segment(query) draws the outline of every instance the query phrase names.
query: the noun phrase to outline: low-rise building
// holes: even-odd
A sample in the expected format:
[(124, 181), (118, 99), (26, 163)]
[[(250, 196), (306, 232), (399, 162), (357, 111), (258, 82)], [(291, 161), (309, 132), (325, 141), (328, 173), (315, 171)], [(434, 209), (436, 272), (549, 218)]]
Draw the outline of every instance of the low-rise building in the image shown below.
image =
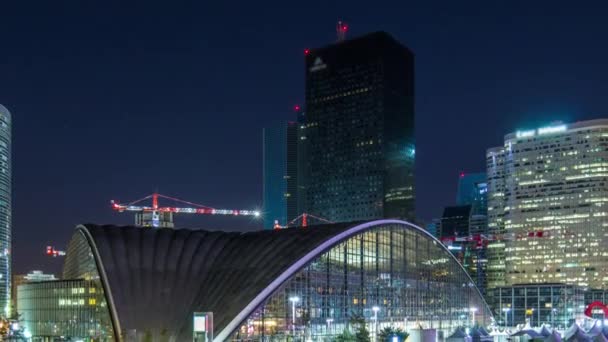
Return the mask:
[(59, 280), (28, 283), (20, 285), (17, 290), (17, 304), (21, 315), (20, 319), (26, 330), (36, 339), (52, 341), (57, 338), (68, 337), (75, 339), (92, 339), (103, 341), (113, 339), (111, 322), (101, 284), (98, 280), (75, 279), (77, 280)]
[(487, 298), (499, 325), (514, 326), (528, 323), (532, 326), (540, 326), (544, 324), (560, 327), (569, 327), (574, 320), (582, 319), (585, 306), (585, 288), (576, 285), (556, 284), (522, 284), (510, 286), (500, 287), (489, 289)]

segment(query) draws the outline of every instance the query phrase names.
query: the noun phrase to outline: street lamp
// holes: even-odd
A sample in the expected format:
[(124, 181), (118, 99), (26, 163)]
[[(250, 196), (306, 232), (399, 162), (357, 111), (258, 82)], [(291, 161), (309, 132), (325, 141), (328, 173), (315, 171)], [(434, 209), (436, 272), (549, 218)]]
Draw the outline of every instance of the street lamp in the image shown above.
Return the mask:
[(565, 315), (564, 322), (564, 328), (567, 329), (568, 327), (568, 321), (573, 312), (573, 308), (567, 308), (568, 315)]
[(330, 329), (331, 325), (331, 324), (333, 321), (333, 319), (332, 318), (328, 318), (327, 320), (326, 318), (327, 328), (327, 333), (329, 334)]
[(375, 305), (372, 309), (374, 313), (374, 342), (377, 342), (378, 324), (378, 312), (380, 311), (380, 307), (376, 306)]
[(508, 316), (508, 312), (512, 309), (508, 308), (503, 308), (502, 311), (504, 312), (505, 318), (505, 329), (507, 328)]
[(296, 303), (300, 300), (299, 297), (295, 296), (294, 297), (290, 297), (289, 300), (292, 304), (292, 326), (293, 336), (295, 337), (296, 332), (294, 331), (296, 330), (295, 325), (295, 309)]
[(472, 315), (472, 322), (471, 326), (474, 326), (475, 324), (475, 313), (477, 312), (477, 308), (473, 307), (469, 309)]

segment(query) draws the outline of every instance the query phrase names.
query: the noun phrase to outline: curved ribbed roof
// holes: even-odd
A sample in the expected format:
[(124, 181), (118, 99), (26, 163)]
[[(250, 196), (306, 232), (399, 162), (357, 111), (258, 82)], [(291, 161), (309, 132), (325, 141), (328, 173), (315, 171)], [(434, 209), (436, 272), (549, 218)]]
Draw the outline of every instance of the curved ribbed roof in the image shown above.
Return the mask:
[[(81, 238), (72, 239), (71, 245), (85, 238), (91, 248), (105, 288), (113, 319), (119, 320), (121, 332), (138, 331), (165, 332), (177, 342), (191, 339), (193, 312), (210, 311), (214, 313), (214, 329), (217, 342), (227, 338), (249, 315), (294, 274), (327, 250), (352, 236), (376, 227), (396, 224), (417, 231), (430, 239), (434, 239), (428, 232), (407, 222), (396, 220), (379, 220), (362, 223), (348, 223), (316, 226), (305, 229), (299, 228), (260, 231), (244, 233), (178, 229), (150, 229), (134, 227), (101, 226), (90, 224), (78, 226), (77, 231)], [(69, 252), (65, 265), (78, 261), (71, 260)]]
[(268, 230), (244, 233), (178, 229), (144, 229), (137, 227), (100, 226), (88, 224), (77, 227), (96, 248), (107, 279), (107, 284), (122, 331), (166, 328), (178, 332), (177, 341), (187, 340), (191, 333), (191, 313), (198, 311), (214, 311), (214, 331), (219, 332), (250, 302), (265, 288), (284, 271), (316, 246), (348, 228), (353, 223), (321, 226), (308, 229), (285, 229), (277, 231)]

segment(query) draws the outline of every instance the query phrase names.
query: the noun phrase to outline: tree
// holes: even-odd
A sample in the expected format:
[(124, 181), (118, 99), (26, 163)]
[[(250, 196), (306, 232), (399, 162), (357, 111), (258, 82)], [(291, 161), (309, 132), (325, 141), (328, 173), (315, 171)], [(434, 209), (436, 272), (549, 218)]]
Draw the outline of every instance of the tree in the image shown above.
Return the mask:
[(382, 342), (391, 342), (393, 337), (398, 337), (399, 342), (405, 341), (409, 335), (408, 333), (404, 331), (400, 328), (390, 327), (385, 327), (380, 331), (378, 336), (378, 340)]
[(347, 329), (345, 329), (342, 333), (336, 336), (332, 341), (335, 342), (355, 342), (357, 341), (355, 335), (354, 335)]
[(355, 335), (355, 338), (357, 342), (370, 342), (370, 335), (368, 330), (365, 324), (364, 323), (359, 325), (358, 329)]

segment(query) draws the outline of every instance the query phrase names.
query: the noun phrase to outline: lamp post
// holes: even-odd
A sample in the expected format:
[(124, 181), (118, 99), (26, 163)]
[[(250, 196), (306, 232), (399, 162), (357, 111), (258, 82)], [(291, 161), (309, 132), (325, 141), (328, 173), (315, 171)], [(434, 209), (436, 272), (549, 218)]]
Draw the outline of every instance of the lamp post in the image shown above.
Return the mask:
[(333, 319), (332, 318), (328, 318), (327, 320), (326, 318), (327, 328), (327, 334), (329, 335), (331, 324), (333, 321)]
[(299, 300), (299, 297), (295, 296), (294, 297), (290, 297), (289, 300), (292, 304), (292, 328), (293, 336), (295, 337), (296, 332), (295, 323), (295, 310), (296, 304)]
[(373, 306), (372, 309), (374, 313), (374, 342), (377, 342), (378, 324), (378, 313), (380, 310), (381, 309), (377, 306)]
[(473, 307), (469, 309), (471, 313), (472, 317), (472, 321), (471, 326), (473, 327), (475, 324), (475, 313), (477, 312), (477, 308)]
[(508, 320), (508, 312), (512, 309), (508, 308), (503, 308), (502, 311), (504, 312), (505, 320), (505, 329), (507, 328)]
[(568, 308), (567, 310), (568, 314), (566, 316), (565, 314), (564, 324), (564, 328), (567, 329), (568, 327), (568, 321), (573, 312), (573, 308)]
[(532, 313), (530, 317), (530, 326), (533, 327), (534, 325), (533, 326), (534, 322), (534, 316), (535, 308), (531, 308)]

